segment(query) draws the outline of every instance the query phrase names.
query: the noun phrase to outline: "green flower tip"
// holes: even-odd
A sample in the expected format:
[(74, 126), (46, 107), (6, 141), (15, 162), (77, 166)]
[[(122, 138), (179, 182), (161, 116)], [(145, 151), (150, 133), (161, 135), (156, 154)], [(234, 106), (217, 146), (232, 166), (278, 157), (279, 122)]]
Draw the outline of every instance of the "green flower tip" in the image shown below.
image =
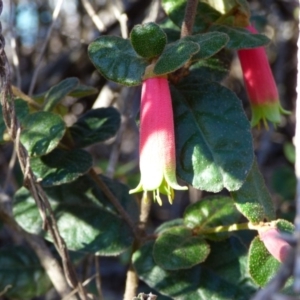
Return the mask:
[(278, 101), (274, 103), (268, 103), (256, 105), (251, 105), (252, 114), (251, 125), (253, 127), (257, 126), (260, 127), (261, 121), (267, 130), (268, 129), (269, 129), (268, 125), (268, 121), (274, 124), (275, 126), (281, 122), (281, 114), (288, 115), (292, 113), (286, 110), (285, 109), (284, 110)]

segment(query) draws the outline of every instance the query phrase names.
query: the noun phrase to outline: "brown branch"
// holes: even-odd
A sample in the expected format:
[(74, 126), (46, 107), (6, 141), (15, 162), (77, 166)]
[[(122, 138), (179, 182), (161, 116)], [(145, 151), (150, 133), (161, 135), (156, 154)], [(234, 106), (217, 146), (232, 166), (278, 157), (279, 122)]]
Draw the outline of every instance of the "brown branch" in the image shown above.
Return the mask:
[[(58, 294), (62, 298), (70, 293), (71, 291), (66, 281), (61, 268), (58, 262), (49, 250), (45, 243), (43, 239), (38, 236), (32, 235), (24, 231), (16, 222), (10, 215), (0, 208), (0, 218), (2, 222), (17, 234), (24, 238), (37, 255), (41, 264), (45, 270)], [(77, 299), (73, 297), (73, 300)]]
[(113, 194), (107, 186), (98, 175), (94, 169), (89, 170), (89, 174), (102, 191), (108, 199), (114, 206), (122, 217), (132, 230), (135, 237), (135, 238), (139, 240), (139, 232), (138, 228), (134, 223), (130, 217), (121, 205), (118, 200)]
[(181, 29), (181, 38), (186, 37), (184, 36), (192, 35), (193, 28), (196, 15), (197, 12), (198, 0), (188, 0), (187, 3), (185, 11), (185, 14)]
[[(20, 142), (20, 136), (21, 130), (20, 125), (16, 117), (10, 78), (10, 69), (6, 54), (4, 49), (5, 41), (0, 30), (0, 79), (1, 101), (4, 122), (5, 122), (10, 137), (14, 142), (21, 169), (24, 175), (24, 185), (28, 188), (36, 203), (43, 221), (43, 227), (50, 232), (55, 246), (61, 257), (63, 262), (63, 266), (66, 278), (70, 286), (79, 288), (78, 289), (81, 299), (87, 299), (86, 293), (82, 286), (81, 282), (79, 282), (73, 266), (70, 260), (66, 244), (60, 235), (54, 215), (47, 197), (39, 183), (36, 182), (36, 179), (31, 169), (29, 157), (27, 152), (23, 145)], [(59, 7), (57, 6), (54, 12), (54, 15), (58, 15)], [(3, 5), (2, 0), (0, 0), (0, 8)]]

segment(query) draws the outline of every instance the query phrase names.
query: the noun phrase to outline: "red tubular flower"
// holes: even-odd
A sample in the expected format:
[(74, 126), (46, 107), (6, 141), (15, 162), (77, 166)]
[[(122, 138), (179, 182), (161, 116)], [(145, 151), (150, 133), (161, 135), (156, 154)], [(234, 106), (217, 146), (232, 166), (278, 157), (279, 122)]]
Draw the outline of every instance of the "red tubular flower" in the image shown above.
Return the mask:
[[(261, 119), (267, 128), (267, 120), (275, 124), (280, 122), (280, 113), (288, 114), (290, 113), (281, 107), (277, 88), (268, 60), (264, 46), (252, 49), (247, 49), (239, 50), (238, 54), (242, 69), (243, 72), (244, 82), (251, 106), (252, 112), (252, 116), (251, 125), (254, 126), (259, 124)], [(257, 33), (256, 29), (251, 25), (246, 28), (252, 33)]]
[(263, 230), (259, 231), (259, 235), (261, 240), (264, 244), (267, 249), (274, 258), (281, 262), (284, 261), (291, 247), (287, 242), (280, 238), (280, 233), (278, 229), (274, 228), (269, 228), (271, 229)]
[(188, 188), (180, 186), (177, 182), (176, 175), (175, 141), (172, 102), (167, 79), (163, 77), (148, 78), (143, 82), (142, 91), (140, 117), (140, 163), (141, 179), (139, 185), (129, 193), (133, 193), (143, 191), (145, 199), (147, 191), (153, 191), (154, 198), (161, 206), (162, 202), (159, 193), (167, 195), (171, 204), (174, 197), (174, 193), (173, 189), (183, 190)]

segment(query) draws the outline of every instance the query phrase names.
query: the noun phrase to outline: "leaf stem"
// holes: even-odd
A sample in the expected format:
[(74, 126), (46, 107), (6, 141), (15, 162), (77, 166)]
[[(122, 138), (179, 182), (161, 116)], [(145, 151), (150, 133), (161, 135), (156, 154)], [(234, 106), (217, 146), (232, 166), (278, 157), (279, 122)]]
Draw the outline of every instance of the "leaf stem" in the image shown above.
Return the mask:
[(195, 229), (194, 233), (201, 234), (219, 233), (222, 232), (229, 232), (243, 230), (259, 230), (266, 227), (271, 228), (276, 227), (276, 221), (272, 221), (270, 222), (261, 222), (257, 224), (249, 223), (245, 223), (235, 224), (223, 226), (219, 226), (211, 228)]
[(197, 12), (198, 0), (188, 0), (187, 3), (185, 11), (185, 14), (181, 29), (181, 38), (192, 34), (195, 18)]

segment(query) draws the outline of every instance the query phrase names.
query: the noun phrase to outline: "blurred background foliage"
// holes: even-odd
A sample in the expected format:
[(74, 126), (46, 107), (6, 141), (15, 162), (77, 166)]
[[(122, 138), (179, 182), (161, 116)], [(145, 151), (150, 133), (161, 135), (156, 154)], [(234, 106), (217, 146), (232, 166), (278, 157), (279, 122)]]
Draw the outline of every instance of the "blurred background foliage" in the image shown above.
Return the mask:
[[(94, 165), (106, 175), (116, 178), (132, 187), (136, 185), (139, 177), (137, 161), (138, 151), (138, 131), (135, 120), (139, 107), (140, 87), (127, 88), (105, 80), (95, 69), (87, 56), (87, 46), (100, 35), (126, 35), (134, 25), (157, 16), (158, 23), (164, 21), (165, 15), (161, 8), (157, 10), (159, 0), (64, 0), (58, 19), (53, 29), (42, 60), (33, 94), (40, 94), (67, 77), (78, 77), (81, 83), (98, 88), (98, 94), (79, 99), (68, 97), (64, 100), (64, 104), (68, 109), (65, 118), (68, 125), (74, 123), (83, 113), (92, 108), (114, 106), (119, 110), (122, 116), (122, 124), (119, 134), (107, 142), (88, 148), (94, 159)], [(295, 90), (297, 74), (296, 65), (296, 45), (298, 34), (298, 1), (288, 0), (251, 0), (252, 20), (260, 31), (267, 35), (273, 41), (267, 49), (272, 68), (279, 90), (282, 106), (293, 113), (289, 116), (284, 116), (278, 128), (270, 127), (270, 131), (253, 129), (254, 144), (259, 166), (269, 187), (276, 206), (277, 216), (293, 221), (295, 214), (294, 200), (295, 196), (294, 154), (293, 141), (295, 122), (294, 114), (296, 94)], [(37, 64), (37, 60), (52, 21), (52, 14), (57, 1), (51, 0), (4, 0), (4, 8), (1, 18), (3, 34), (6, 40), (6, 51), (11, 63), (12, 83), (25, 93), (29, 93), (33, 74)], [(120, 258), (100, 258), (103, 291), (104, 299), (108, 300), (121, 299), (124, 288), (124, 281), (128, 256), (125, 252)], [(12, 196), (23, 182), (17, 166), (13, 172), (9, 172), (13, 148), (11, 143), (0, 145), (0, 188), (2, 204), (8, 205), (6, 194)], [(184, 208), (191, 202), (197, 201), (208, 193), (191, 189), (188, 193), (178, 193), (172, 207), (167, 203), (161, 207), (153, 206), (150, 221), (153, 228), (167, 220), (181, 217)], [(242, 75), (236, 53), (223, 53), (227, 64), (230, 68), (230, 72), (223, 84), (232, 89), (242, 101), (248, 116), (251, 116), (242, 80)], [(9, 231), (5, 226), (0, 231), (0, 247), (11, 245), (23, 245), (23, 241)], [(89, 256), (80, 259), (78, 268), (83, 279), (92, 273), (93, 259)], [(92, 7), (100, 22), (93, 21), (93, 14), (87, 9), (87, 3)], [(53, 299), (50, 291), (43, 299)]]

